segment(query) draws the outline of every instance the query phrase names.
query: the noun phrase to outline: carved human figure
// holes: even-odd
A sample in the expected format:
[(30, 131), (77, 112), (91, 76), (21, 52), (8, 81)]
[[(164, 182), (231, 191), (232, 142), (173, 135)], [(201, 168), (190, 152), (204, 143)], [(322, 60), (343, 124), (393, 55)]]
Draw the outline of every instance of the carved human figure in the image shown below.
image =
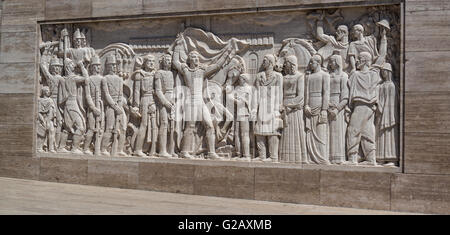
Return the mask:
[[(223, 159), (218, 156), (215, 150), (215, 138), (214, 127), (210, 112), (203, 99), (203, 85), (204, 79), (209, 78), (214, 73), (221, 69), (225, 62), (226, 56), (221, 57), (216, 63), (206, 66), (200, 63), (200, 54), (196, 51), (191, 51), (188, 55), (187, 64), (180, 61), (180, 52), (183, 48), (183, 38), (177, 38), (173, 56), (173, 65), (182, 76), (187, 89), (184, 91), (186, 92), (185, 97), (184, 116), (185, 126), (181, 147), (181, 156), (185, 158), (195, 158), (188, 152), (192, 152), (192, 148), (194, 137), (194, 129), (197, 121), (201, 121), (205, 127), (206, 131), (206, 136), (208, 148), (208, 153), (206, 157), (210, 159)], [(235, 53), (235, 49), (227, 49), (228, 56), (232, 57)]]
[(393, 73), (391, 64), (386, 63), (380, 66), (381, 72), (381, 77), (383, 81), (378, 88), (379, 98), (378, 96), (377, 111), (376, 123), (377, 131), (377, 142), (376, 151), (377, 160), (384, 163), (393, 163), (398, 161), (397, 156), (397, 149), (396, 145), (398, 137), (398, 116), (397, 112), (398, 104), (398, 96), (396, 87), (392, 80), (392, 75)]
[(41, 96), (38, 100), (38, 118), (36, 127), (37, 129), (37, 152), (44, 152), (43, 147), (45, 143), (49, 152), (55, 153), (55, 138), (56, 116), (57, 108), (56, 104), (52, 98), (50, 97), (51, 95), (49, 87), (45, 86), (41, 89), (42, 98)]
[(283, 81), (283, 102), (284, 110), (282, 114), (284, 121), (284, 127), (281, 138), (280, 157), (281, 162), (296, 163), (307, 162), (306, 151), (306, 144), (305, 129), (303, 117), (305, 80), (304, 75), (298, 71), (297, 57), (292, 55), (287, 57), (285, 60), (284, 67), (285, 74)]
[(338, 55), (334, 55), (330, 57), (329, 65), (330, 77), (330, 96), (328, 112), (329, 122), (329, 147), (331, 163), (337, 164), (341, 164), (346, 161), (345, 138), (347, 128), (347, 124), (345, 120), (345, 114), (348, 101), (348, 75), (343, 70), (343, 64), (342, 57)]
[(308, 162), (319, 164), (330, 164), (327, 145), (328, 139), (328, 117), (327, 119), (329, 105), (330, 89), (330, 75), (322, 70), (322, 58), (318, 53), (311, 58), (309, 67), (311, 71), (306, 77), (305, 90), (306, 88), (305, 97), (305, 110), (304, 108), (305, 115), (306, 143)]
[(49, 89), (51, 99), (52, 99), (56, 106), (55, 112), (56, 118), (54, 123), (55, 127), (55, 144), (57, 149), (60, 144), (60, 139), (63, 124), (63, 120), (60, 108), (58, 106), (58, 93), (59, 83), (64, 82), (64, 78), (61, 76), (62, 72), (63, 65), (58, 58), (55, 57), (50, 60), (49, 68), (47, 68), (46, 63), (42, 61), (40, 64), (40, 68), (42, 72), (44, 78)]
[(347, 149), (349, 164), (358, 164), (359, 153), (360, 145), (366, 161), (361, 164), (376, 165), (375, 150), (375, 125), (374, 121), (377, 99), (377, 86), (381, 81), (379, 74), (379, 70), (371, 67), (372, 63), (372, 55), (368, 52), (361, 52), (359, 56), (358, 70), (351, 74), (348, 82), (349, 92), (349, 107), (352, 111), (347, 131)]
[[(81, 33), (79, 29), (77, 28), (74, 33), (72, 43), (73, 41), (73, 47), (69, 47), (69, 41), (68, 37), (69, 37), (67, 29), (63, 29), (61, 32), (61, 40), (60, 44), (59, 55), (64, 58), (69, 58), (78, 64), (79, 60), (87, 64), (90, 60), (91, 56), (93, 56), (92, 51), (92, 50), (83, 47), (84, 44), (86, 40), (85, 36)], [(82, 71), (76, 71), (77, 74)]]
[(100, 75), (101, 65), (99, 57), (94, 56), (90, 65), (91, 75), (87, 80), (85, 86), (87, 105), (88, 103), (87, 118), (87, 130), (84, 142), (84, 153), (92, 155), (90, 148), (95, 132), (95, 136), (94, 151), (95, 155), (99, 155), (100, 153), (102, 137), (105, 125), (104, 120), (104, 104), (102, 98), (107, 90), (107, 86), (106, 81), (104, 77)]
[(175, 107), (174, 109), (175, 100), (174, 89), (175, 85), (174, 74), (171, 69), (172, 65), (172, 56), (169, 54), (165, 54), (161, 60), (162, 69), (158, 70), (155, 75), (155, 86), (156, 94), (158, 98), (159, 102), (159, 116), (160, 120), (159, 135), (158, 139), (159, 143), (159, 156), (169, 158), (178, 156), (175, 153)]
[[(61, 152), (66, 152), (65, 147), (69, 132), (73, 138), (72, 147), (72, 153), (81, 154), (80, 146), (85, 130), (85, 118), (81, 108), (82, 104), (80, 102), (81, 98), (79, 97), (78, 90), (84, 85), (86, 80), (88, 77), (88, 73), (82, 61), (80, 61), (76, 64), (70, 59), (66, 58), (64, 65), (66, 75), (64, 81), (60, 83), (58, 91), (58, 105), (63, 108), (64, 128), (61, 134), (61, 139), (58, 151)], [(82, 76), (75, 74), (75, 70), (76, 66), (80, 68)]]
[(377, 46), (377, 38), (373, 35), (368, 36), (364, 36), (364, 27), (358, 23), (357, 25), (353, 26), (352, 32), (353, 36), (356, 40), (351, 42), (348, 49), (348, 57), (350, 64), (350, 68), (351, 72), (357, 71), (357, 63), (359, 60), (361, 52), (366, 52), (370, 54), (372, 59), (375, 60), (378, 58), (379, 54)]
[[(106, 85), (104, 88), (104, 95), (106, 103), (104, 104), (105, 108), (105, 131), (102, 138), (101, 151), (103, 155), (120, 156), (124, 156), (128, 155), (124, 151), (124, 146), (126, 138), (126, 133), (127, 122), (124, 110), (123, 109), (123, 79), (116, 74), (117, 68), (116, 60), (114, 55), (107, 55), (105, 63), (105, 69), (106, 75), (104, 76)], [(107, 147), (111, 141), (112, 136), (111, 154), (107, 152)]]
[[(257, 74), (255, 85), (258, 94), (256, 110), (257, 110), (255, 129), (256, 142), (258, 154), (258, 157), (252, 160), (258, 161), (258, 160), (266, 162), (278, 162), (279, 143), (283, 122), (281, 118), (281, 113), (283, 110), (283, 75), (273, 70), (276, 63), (275, 56), (268, 54), (264, 57), (262, 65), (264, 69), (264, 71)], [(269, 153), (269, 157), (267, 157), (267, 152)]]
[(324, 29), (323, 20), (319, 19), (317, 22), (317, 27), (316, 31), (318, 39), (327, 44), (318, 50), (318, 54), (320, 54), (324, 59), (324, 67), (327, 67), (330, 58), (336, 50), (338, 51), (342, 58), (343, 66), (343, 70), (347, 69), (346, 68), (346, 61), (349, 44), (348, 39), (348, 27), (345, 25), (339, 25), (336, 30), (336, 36), (328, 35), (324, 34)]
[(152, 55), (147, 55), (143, 57), (143, 62), (142, 69), (136, 71), (134, 77), (135, 81), (134, 96), (134, 106), (139, 108), (141, 119), (135, 146), (134, 154), (141, 157), (145, 157), (147, 156), (143, 151), (143, 146), (145, 141), (151, 144), (149, 155), (151, 157), (156, 157), (156, 144), (158, 136), (157, 117), (157, 109), (155, 101), (155, 75), (157, 70), (155, 57)]
[(251, 160), (250, 149), (250, 126), (251, 122), (255, 119), (256, 110), (254, 109), (255, 105), (256, 99), (255, 93), (251, 84), (251, 79), (250, 74), (240, 74), (237, 83), (239, 84), (232, 89), (228, 90), (227, 94), (227, 100), (234, 102), (235, 133), (234, 136), (235, 140), (236, 160), (249, 161)]

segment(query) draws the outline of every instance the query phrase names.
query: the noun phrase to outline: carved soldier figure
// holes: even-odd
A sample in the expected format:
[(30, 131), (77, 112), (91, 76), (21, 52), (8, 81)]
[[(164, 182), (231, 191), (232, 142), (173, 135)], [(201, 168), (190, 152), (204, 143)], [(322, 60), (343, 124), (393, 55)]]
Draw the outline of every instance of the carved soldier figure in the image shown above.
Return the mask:
[(373, 35), (368, 36), (364, 36), (364, 27), (358, 23), (357, 25), (353, 26), (353, 32), (352, 30), (353, 35), (356, 40), (351, 42), (348, 49), (348, 57), (350, 62), (350, 66), (351, 72), (356, 71), (357, 67), (357, 63), (359, 59), (362, 52), (366, 52), (370, 54), (372, 59), (374, 60), (378, 58), (379, 54), (377, 47), (377, 38)]
[(349, 107), (352, 111), (347, 132), (347, 150), (349, 158), (349, 164), (358, 164), (358, 156), (360, 144), (366, 161), (362, 164), (376, 165), (375, 150), (375, 126), (374, 121), (377, 99), (377, 86), (381, 81), (378, 69), (371, 68), (372, 62), (372, 55), (368, 52), (360, 52), (359, 59), (358, 70), (351, 74), (348, 82), (349, 86)]
[(104, 77), (100, 75), (101, 65), (99, 57), (94, 56), (90, 65), (91, 72), (91, 76), (87, 79), (85, 88), (86, 92), (86, 99), (88, 104), (87, 119), (87, 131), (84, 143), (84, 153), (92, 155), (90, 148), (90, 146), (95, 132), (95, 138), (94, 151), (96, 155), (100, 154), (101, 140), (103, 134), (104, 126), (104, 106), (102, 98), (107, 85)]
[(330, 75), (330, 98), (328, 111), (330, 140), (329, 145), (331, 163), (340, 164), (344, 163), (346, 159), (345, 148), (345, 136), (347, 128), (347, 124), (345, 120), (346, 109), (348, 101), (348, 75), (343, 70), (344, 67), (341, 55), (334, 55), (330, 57), (329, 67)]
[(42, 97), (38, 99), (38, 112), (37, 133), (37, 152), (43, 152), (43, 145), (46, 144), (49, 152), (55, 153), (55, 137), (56, 115), (57, 109), (56, 104), (52, 98), (50, 98), (50, 90), (48, 86), (44, 86), (41, 93)]
[(298, 71), (297, 57), (293, 55), (285, 58), (284, 68), (286, 75), (284, 76), (283, 87), (283, 102), (284, 110), (282, 114), (285, 124), (281, 138), (280, 155), (281, 162), (287, 162), (294, 163), (307, 162), (306, 151), (306, 143), (304, 122), (303, 118), (304, 98), (304, 86), (305, 82), (304, 75)]
[[(82, 61), (80, 61), (76, 64), (70, 59), (66, 58), (64, 65), (66, 74), (64, 82), (61, 82), (58, 90), (58, 102), (60, 107), (64, 107), (63, 111), (64, 121), (64, 129), (61, 134), (61, 140), (58, 151), (61, 152), (68, 152), (64, 149), (69, 133), (73, 135), (73, 141), (72, 152), (74, 153), (81, 154), (80, 146), (85, 130), (85, 118), (81, 108), (80, 97), (78, 97), (78, 89), (85, 84), (86, 78), (88, 77), (88, 73)], [(75, 75), (75, 69), (77, 65), (82, 72), (83, 76)]]
[[(264, 71), (257, 74), (255, 85), (258, 93), (257, 106), (257, 114), (255, 128), (256, 143), (258, 152), (258, 157), (254, 159), (256, 161), (279, 162), (278, 156), (279, 142), (281, 134), (280, 132), (283, 127), (283, 122), (281, 118), (281, 113), (283, 110), (283, 78), (282, 74), (274, 71), (274, 67), (276, 63), (275, 55), (267, 54), (263, 60)], [(267, 157), (267, 144), (268, 146), (269, 157)]]
[[(180, 57), (180, 52), (182, 49), (182, 37), (176, 39), (176, 45), (173, 57), (173, 63), (178, 72), (183, 76), (184, 82), (187, 88), (185, 99), (185, 113), (184, 117), (185, 123), (185, 128), (182, 141), (181, 152), (182, 157), (187, 158), (195, 158), (188, 153), (192, 151), (192, 146), (194, 138), (194, 130), (196, 122), (200, 121), (205, 125), (208, 150), (207, 158), (214, 159), (222, 159), (217, 154), (215, 150), (215, 138), (214, 127), (210, 113), (203, 99), (203, 83), (205, 78), (208, 78), (222, 67), (226, 61), (225, 56), (220, 58), (216, 63), (208, 66), (205, 66), (200, 63), (200, 54), (196, 51), (191, 51), (188, 55), (188, 59), (187, 64), (181, 62)], [(227, 52), (229, 57), (233, 57), (235, 50), (229, 50)]]
[(311, 58), (310, 63), (311, 74), (306, 76), (306, 83), (305, 87), (306, 91), (305, 98), (305, 107), (304, 111), (306, 116), (305, 123), (306, 127), (306, 144), (308, 160), (309, 162), (319, 164), (330, 164), (327, 146), (328, 138), (328, 126), (327, 111), (329, 107), (330, 87), (330, 75), (322, 70), (322, 58), (318, 53)]
[[(151, 157), (156, 155), (156, 145), (158, 134), (157, 120), (156, 119), (157, 110), (154, 97), (155, 87), (156, 61), (154, 55), (148, 55), (143, 58), (143, 66), (141, 70), (136, 71), (134, 77), (135, 81), (134, 96), (134, 106), (139, 108), (141, 116), (141, 120), (136, 142), (134, 154), (143, 158), (147, 156), (143, 151), (144, 140), (152, 144), (149, 153)], [(148, 139), (145, 139), (146, 135)]]
[[(73, 48), (69, 47), (68, 33), (66, 28), (61, 31), (61, 36), (60, 49), (59, 51), (60, 55), (71, 59), (76, 63), (80, 61), (85, 62), (89, 62), (91, 58), (92, 54), (92, 50), (83, 47), (83, 46), (86, 40), (85, 36), (81, 33), (79, 29), (77, 28), (74, 33), (73, 36)], [(77, 73), (79, 72), (78, 70)]]
[(158, 71), (155, 75), (155, 86), (156, 94), (158, 98), (160, 107), (159, 108), (160, 127), (159, 130), (159, 156), (168, 158), (172, 157), (176, 157), (175, 150), (175, 111), (174, 106), (175, 102), (174, 89), (175, 83), (173, 71), (171, 70), (172, 62), (172, 58), (170, 54), (165, 54), (162, 58), (162, 69)]
[(235, 113), (235, 136), (234, 134), (235, 141), (235, 145), (237, 160), (249, 161), (251, 160), (250, 149), (250, 122), (255, 119), (256, 111), (254, 108), (255, 107), (256, 97), (253, 90), (253, 86), (251, 86), (251, 79), (250, 74), (240, 74), (238, 81), (238, 84), (233, 91), (227, 93), (227, 97), (229, 101), (234, 101)]
[(104, 78), (106, 83), (104, 95), (106, 101), (105, 116), (105, 131), (102, 138), (101, 151), (103, 155), (110, 155), (107, 151), (107, 147), (111, 141), (111, 137), (113, 137), (111, 151), (111, 156), (119, 155), (120, 156), (126, 156), (126, 153), (123, 151), (126, 138), (126, 133), (125, 133), (127, 124), (126, 122), (125, 113), (123, 109), (123, 79), (116, 74), (117, 66), (115, 56), (113, 55), (106, 56), (105, 67), (106, 74)]
[(398, 106), (398, 96), (396, 87), (392, 80), (392, 73), (393, 73), (391, 64), (386, 63), (380, 66), (381, 72), (381, 77), (383, 80), (382, 84), (378, 86), (378, 92), (379, 94), (377, 107), (378, 115), (376, 119), (377, 135), (377, 142), (376, 153), (377, 159), (381, 162), (393, 164), (393, 163), (398, 161), (397, 156), (397, 149), (396, 144), (398, 136), (398, 116), (397, 112)]
[(40, 63), (40, 67), (45, 79), (47, 85), (49, 89), (51, 99), (52, 99), (56, 106), (55, 112), (56, 118), (54, 123), (55, 127), (55, 144), (58, 149), (60, 142), (60, 137), (63, 123), (62, 116), (61, 112), (58, 106), (58, 90), (60, 82), (64, 82), (64, 78), (61, 76), (63, 65), (59, 59), (55, 57), (50, 60), (49, 68), (47, 68), (45, 63), (43, 62)]

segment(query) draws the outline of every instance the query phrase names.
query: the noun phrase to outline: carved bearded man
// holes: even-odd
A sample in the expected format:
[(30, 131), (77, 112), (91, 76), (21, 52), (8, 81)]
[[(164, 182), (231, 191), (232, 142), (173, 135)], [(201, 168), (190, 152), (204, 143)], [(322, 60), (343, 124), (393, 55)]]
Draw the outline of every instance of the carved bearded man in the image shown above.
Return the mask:
[(175, 113), (174, 106), (175, 102), (174, 89), (175, 83), (173, 71), (171, 69), (172, 63), (172, 59), (171, 55), (167, 54), (162, 57), (162, 69), (158, 71), (155, 75), (155, 86), (156, 94), (158, 98), (160, 106), (159, 113), (160, 122), (159, 135), (159, 156), (168, 158), (172, 157), (176, 157), (175, 151), (175, 119), (174, 121)]
[(353, 72), (350, 77), (348, 82), (349, 86), (349, 108), (353, 111), (351, 115), (347, 133), (347, 150), (349, 157), (349, 164), (358, 164), (358, 154), (361, 145), (366, 161), (364, 164), (372, 165), (376, 165), (375, 148), (375, 125), (374, 120), (376, 105), (378, 98), (377, 91), (377, 87), (381, 80), (378, 69), (371, 68), (372, 60), (372, 55), (368, 52), (361, 52), (359, 58), (358, 71)]
[(143, 69), (136, 71), (134, 77), (135, 81), (134, 96), (134, 106), (139, 108), (141, 115), (141, 120), (136, 141), (135, 150), (135, 155), (142, 157), (148, 156), (143, 151), (143, 147), (146, 135), (147, 137), (147, 142), (151, 143), (149, 155), (154, 157), (156, 154), (156, 145), (158, 134), (158, 130), (156, 117), (157, 111), (154, 97), (155, 87), (156, 61), (154, 55), (148, 55), (143, 58)]
[(84, 153), (88, 154), (92, 154), (90, 147), (94, 133), (96, 133), (96, 138), (94, 146), (95, 152), (96, 155), (100, 153), (101, 135), (102, 137), (104, 126), (104, 106), (102, 98), (107, 90), (107, 86), (106, 81), (104, 77), (100, 75), (101, 67), (100, 59), (96, 56), (94, 56), (90, 65), (91, 72), (91, 76), (87, 80), (85, 88), (86, 92), (86, 99), (88, 104), (87, 117), (87, 131), (84, 143)]
[[(192, 152), (192, 148), (194, 137), (194, 129), (197, 121), (201, 121), (205, 125), (208, 150), (207, 158), (212, 159), (222, 159), (217, 154), (215, 150), (215, 138), (214, 127), (210, 112), (203, 99), (203, 85), (204, 79), (209, 77), (220, 69), (224, 65), (226, 56), (221, 57), (216, 63), (208, 66), (205, 66), (200, 63), (200, 54), (195, 51), (191, 51), (188, 56), (188, 63), (182, 63), (180, 59), (180, 52), (182, 49), (182, 38), (178, 38), (175, 43), (176, 45), (173, 57), (173, 64), (177, 70), (182, 76), (187, 89), (185, 91), (185, 99), (184, 114), (185, 128), (182, 141), (181, 152), (182, 157), (187, 158), (195, 158), (188, 153)], [(226, 51), (231, 58), (230, 53), (234, 53), (235, 51)]]
[[(65, 59), (65, 70), (66, 76), (64, 82), (61, 82), (58, 92), (58, 102), (61, 108), (63, 106), (64, 125), (64, 129), (61, 135), (61, 140), (58, 152), (68, 152), (64, 148), (66, 144), (69, 132), (73, 137), (73, 142), (72, 153), (81, 154), (80, 146), (85, 130), (85, 118), (81, 108), (80, 97), (78, 97), (78, 91), (85, 83), (88, 73), (82, 61), (80, 61), (76, 64), (70, 59)], [(75, 74), (75, 69), (77, 65), (81, 69), (83, 76)]]
[(112, 157), (116, 154), (120, 156), (126, 156), (126, 154), (123, 150), (126, 138), (125, 137), (126, 128), (127, 124), (124, 110), (123, 109), (123, 82), (122, 78), (116, 75), (117, 67), (115, 56), (109, 56), (106, 58), (105, 67), (106, 72), (105, 79), (106, 83), (104, 95), (106, 100), (105, 117), (105, 132), (102, 138), (101, 149), (103, 155), (110, 155), (106, 150), (114, 133), (111, 151)]
[[(257, 74), (255, 85), (258, 93), (256, 121), (255, 128), (256, 143), (258, 152), (258, 157), (253, 160), (258, 161), (258, 160), (272, 162), (278, 162), (278, 151), (281, 134), (280, 132), (283, 127), (283, 122), (281, 118), (281, 113), (283, 109), (283, 75), (273, 70), (276, 63), (275, 56), (269, 54), (264, 57), (263, 62), (264, 71)], [(269, 157), (267, 157), (267, 152), (269, 153)], [(268, 152), (266, 147), (268, 144)]]

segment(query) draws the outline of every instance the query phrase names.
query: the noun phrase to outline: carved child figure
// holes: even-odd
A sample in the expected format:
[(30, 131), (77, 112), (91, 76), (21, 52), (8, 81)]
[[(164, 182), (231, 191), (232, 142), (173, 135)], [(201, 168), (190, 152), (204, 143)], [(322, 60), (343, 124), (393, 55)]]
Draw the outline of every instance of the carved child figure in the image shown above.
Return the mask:
[(119, 155), (120, 156), (126, 156), (126, 153), (123, 151), (126, 138), (126, 129), (127, 125), (125, 115), (123, 108), (123, 79), (116, 74), (117, 66), (115, 56), (111, 55), (106, 57), (105, 67), (106, 73), (105, 78), (106, 84), (104, 94), (105, 100), (106, 98), (105, 119), (106, 125), (104, 134), (102, 138), (101, 151), (103, 155), (109, 155), (106, 149), (110, 142), (112, 135), (114, 135), (111, 150), (111, 156)]
[(147, 156), (143, 151), (143, 147), (146, 135), (147, 137), (147, 142), (151, 143), (151, 146), (149, 154), (153, 158), (156, 154), (156, 145), (158, 134), (158, 130), (156, 116), (157, 109), (154, 97), (155, 87), (156, 61), (154, 55), (148, 55), (143, 58), (143, 65), (142, 69), (135, 72), (134, 104), (135, 107), (139, 107), (140, 113), (142, 115), (136, 142), (134, 154), (141, 157), (145, 157)]
[(38, 112), (37, 133), (37, 152), (44, 152), (43, 148), (44, 144), (47, 145), (47, 150), (50, 152), (55, 153), (55, 135), (56, 117), (56, 113), (57, 109), (56, 104), (50, 96), (50, 90), (48, 86), (44, 86), (41, 91), (42, 97), (38, 101)]
[(173, 71), (171, 70), (172, 62), (172, 58), (170, 54), (167, 54), (162, 57), (162, 69), (158, 71), (155, 75), (155, 84), (156, 94), (158, 98), (160, 107), (159, 112), (160, 123), (159, 134), (159, 156), (169, 158), (173, 157), (177, 157), (175, 153), (175, 116), (174, 103), (175, 105), (174, 89), (175, 83)]
[(88, 104), (87, 119), (87, 131), (84, 143), (84, 153), (92, 155), (92, 150), (91, 152), (90, 146), (95, 132), (95, 140), (94, 149), (95, 155), (100, 155), (101, 139), (103, 134), (104, 128), (104, 106), (102, 98), (105, 93), (105, 90), (107, 90), (107, 85), (104, 77), (100, 75), (101, 66), (100, 59), (96, 56), (94, 56), (90, 65), (91, 71), (91, 76), (87, 79), (85, 88), (86, 92), (86, 99)]

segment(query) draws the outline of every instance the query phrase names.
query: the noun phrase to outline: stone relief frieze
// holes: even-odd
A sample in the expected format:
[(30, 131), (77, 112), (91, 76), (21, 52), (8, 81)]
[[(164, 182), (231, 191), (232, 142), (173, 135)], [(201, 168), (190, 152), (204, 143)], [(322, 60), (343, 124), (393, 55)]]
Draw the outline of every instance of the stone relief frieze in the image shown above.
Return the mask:
[[(317, 10), (264, 15), (226, 16), (201, 19), (209, 23), (196, 25), (192, 19), (171, 19), (163, 24), (141, 22), (120, 23), (108, 28), (111, 23), (49, 24), (41, 26), (39, 86), (36, 127), (37, 152), (122, 157), (205, 159), (233, 161), (246, 161), (299, 164), (389, 166), (399, 166), (399, 137), (400, 25), (398, 5), (377, 7)], [(231, 20), (236, 27), (226, 26)]]

